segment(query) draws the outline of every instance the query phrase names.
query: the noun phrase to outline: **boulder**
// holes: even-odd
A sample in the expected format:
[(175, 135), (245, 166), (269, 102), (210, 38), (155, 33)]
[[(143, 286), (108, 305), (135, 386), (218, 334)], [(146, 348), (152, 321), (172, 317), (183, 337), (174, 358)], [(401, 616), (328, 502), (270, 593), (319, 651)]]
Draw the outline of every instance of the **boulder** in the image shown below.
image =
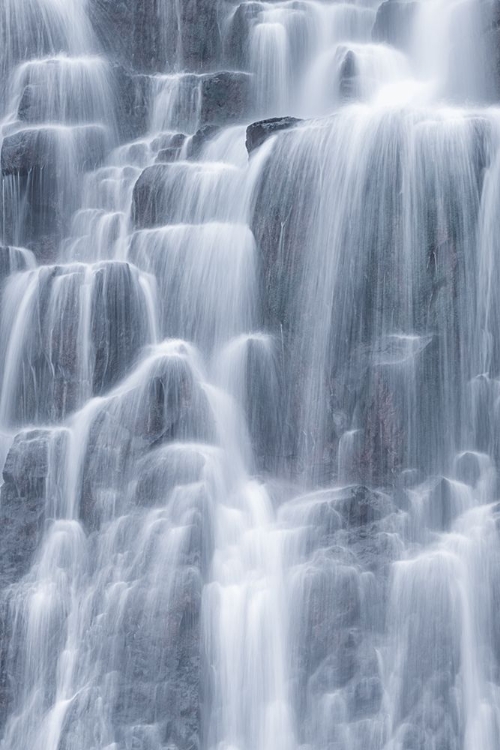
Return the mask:
[(356, 97), (357, 89), (357, 81), (358, 71), (355, 53), (348, 49), (345, 55), (340, 66), (339, 79), (339, 93), (342, 100), (347, 101), (354, 99)]
[(302, 120), (292, 117), (282, 117), (280, 118), (272, 118), (254, 123), (248, 126), (246, 133), (246, 147), (249, 155), (275, 133), (295, 127)]

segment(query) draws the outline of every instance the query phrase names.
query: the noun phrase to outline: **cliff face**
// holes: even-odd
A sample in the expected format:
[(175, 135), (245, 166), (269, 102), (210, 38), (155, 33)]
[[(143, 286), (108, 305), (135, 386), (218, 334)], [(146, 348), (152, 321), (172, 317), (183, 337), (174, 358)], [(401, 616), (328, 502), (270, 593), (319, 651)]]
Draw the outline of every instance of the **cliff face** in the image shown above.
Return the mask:
[(163, 0), (4, 0), (0, 7), (0, 462), (0, 749), (9, 750), (496, 750), (500, 745), (500, 638), (495, 610), (499, 577), (497, 484), (500, 353), (500, 276), (498, 230), (500, 51), (498, 6), (485, 1), (369, 2)]

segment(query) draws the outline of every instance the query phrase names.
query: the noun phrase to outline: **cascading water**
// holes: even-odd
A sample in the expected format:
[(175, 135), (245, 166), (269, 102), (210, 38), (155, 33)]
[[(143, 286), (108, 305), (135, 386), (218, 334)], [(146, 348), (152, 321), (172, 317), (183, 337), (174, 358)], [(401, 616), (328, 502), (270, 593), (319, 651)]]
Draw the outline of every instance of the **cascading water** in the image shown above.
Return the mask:
[(0, 446), (3, 476), (0, 495), (0, 750), (497, 750), (500, 745), (500, 564), (498, 486), (500, 451), (500, 276), (498, 226), (500, 151), (498, 6), (491, 0), (365, 0), (257, 0), (5, 0), (0, 8), (0, 131), (2, 190), (0, 222)]

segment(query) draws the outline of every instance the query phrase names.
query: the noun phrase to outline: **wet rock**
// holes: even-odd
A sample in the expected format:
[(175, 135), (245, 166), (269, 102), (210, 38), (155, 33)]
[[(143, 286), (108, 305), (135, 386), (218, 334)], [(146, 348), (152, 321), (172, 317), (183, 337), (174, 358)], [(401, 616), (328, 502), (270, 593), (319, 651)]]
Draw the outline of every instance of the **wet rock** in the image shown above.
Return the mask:
[(348, 527), (357, 527), (369, 525), (380, 520), (392, 512), (393, 508), (391, 501), (386, 495), (374, 491), (362, 486), (353, 486), (340, 491), (340, 497), (337, 498), (335, 505), (336, 509), (341, 515)]
[(24, 89), (18, 109), (18, 119), (25, 122), (36, 122), (39, 118), (38, 114), (39, 108), (38, 104), (39, 94), (37, 85), (29, 84)]
[(346, 685), (355, 675), (359, 668), (358, 650), (362, 636), (360, 632), (355, 630), (345, 630), (338, 632), (336, 646), (321, 664), (309, 680), (308, 690), (313, 697), (326, 693), (330, 693)]
[(373, 41), (384, 42), (402, 49), (407, 49), (411, 41), (412, 29), (412, 22), (418, 7), (418, 2), (406, 2), (403, 0), (385, 0), (378, 9), (375, 22), (372, 33)]
[(457, 516), (466, 509), (463, 506), (463, 493), (461, 488), (447, 478), (441, 477), (431, 489), (428, 500), (428, 517), (427, 521), (431, 528), (441, 531), (446, 531), (450, 529), (453, 522)]
[(303, 656), (303, 669), (306, 674), (312, 674), (320, 664), (334, 649), (340, 629), (356, 627), (359, 623), (360, 606), (359, 574), (355, 567), (341, 564), (336, 560), (329, 557), (327, 553), (316, 553), (313, 559), (314, 567), (304, 582), (302, 606), (296, 611), (309, 613), (300, 627), (300, 640), (305, 650)]
[[(136, 384), (108, 401), (94, 419), (89, 431), (83, 469), (83, 483), (80, 502), (80, 515), (88, 529), (97, 529), (113, 508), (108, 498), (119, 497), (123, 507), (128, 509), (130, 501), (139, 506), (152, 507), (166, 504), (177, 476), (180, 485), (191, 465), (188, 460), (189, 448), (178, 454), (168, 452), (174, 443), (191, 442), (209, 443), (214, 439), (213, 422), (206, 396), (195, 381), (188, 365), (179, 357), (168, 358), (153, 368), (140, 386)], [(166, 453), (151, 453), (150, 458), (144, 458), (149, 452), (164, 447)], [(166, 455), (170, 456), (164, 467), (161, 460)], [(135, 485), (135, 492), (131, 499), (129, 489)], [(197, 497), (196, 503), (203, 500)]]
[(211, 139), (221, 132), (221, 126), (216, 124), (207, 124), (198, 129), (194, 135), (189, 139), (187, 147), (187, 154), (188, 158), (195, 160), (201, 156), (204, 148)]
[(288, 507), (292, 523), (304, 529), (304, 548), (306, 554), (310, 554), (317, 549), (333, 546), (336, 542), (337, 532), (344, 527), (344, 521), (336, 506), (337, 499), (335, 491), (324, 490), (320, 492), (297, 499)]
[(123, 377), (141, 348), (148, 342), (148, 313), (136, 269), (132, 269), (128, 263), (110, 262), (96, 269), (92, 291), (91, 318), (90, 324), (93, 359), (93, 393), (97, 395), (108, 389)]
[(270, 137), (276, 133), (285, 130), (295, 127), (302, 120), (292, 117), (284, 117), (282, 118), (273, 118), (253, 123), (247, 128), (246, 135), (246, 147), (249, 154), (250, 154), (261, 145)]
[[(45, 516), (46, 488), (50, 469), (49, 454), (54, 435), (50, 430), (33, 430), (19, 433), (16, 437), (6, 459), (3, 471), (3, 484), (0, 491), (0, 588), (4, 588), (18, 580), (28, 572), (43, 531)], [(60, 444), (56, 444), (56, 448), (61, 449)]]
[(150, 77), (133, 73), (125, 67), (117, 65), (113, 69), (116, 120), (120, 136), (123, 141), (133, 140), (145, 134), (148, 130), (150, 98), (152, 86)]
[(1, 246), (0, 244), (0, 284), (12, 273), (25, 270), (30, 266), (34, 266), (35, 264), (33, 254), (29, 251), (21, 248)]
[(167, 173), (168, 165), (159, 164), (147, 168), (142, 172), (134, 187), (133, 193), (132, 210), (132, 214), (134, 223), (137, 228), (144, 228), (151, 227), (167, 223), (170, 206), (166, 201), (164, 181)]
[(151, 149), (156, 152), (170, 148), (180, 150), (185, 143), (188, 136), (182, 133), (163, 133), (156, 137), (151, 143)]
[(10, 649), (9, 647), (12, 642), (12, 624), (9, 614), (9, 598), (5, 591), (0, 594), (0, 731), (2, 731), (6, 721), (12, 708), (13, 697), (16, 686), (10, 663)]
[(368, 716), (375, 714), (380, 710), (383, 696), (383, 687), (380, 678), (376, 677), (362, 677), (355, 685), (350, 696), (350, 714), (353, 721)]
[(500, 27), (499, 16), (500, 18), (499, 4), (495, 3), (496, 9), (492, 23), (487, 28), (484, 32), (484, 44), (486, 51), (486, 72), (489, 80), (490, 94), (493, 100), (500, 98)]
[(476, 485), (481, 475), (481, 469), (480, 460), (478, 454), (470, 451), (465, 451), (457, 456), (454, 467), (457, 479), (472, 486)]
[(250, 117), (251, 95), (251, 76), (246, 73), (226, 71), (208, 75), (203, 77), (201, 87), (201, 99), (200, 124), (225, 124), (240, 122)]
[(63, 162), (64, 157), (75, 157), (75, 161), (80, 169), (95, 169), (103, 159), (105, 151), (105, 129), (96, 125), (71, 127), (67, 133), (62, 134), (57, 127), (28, 128), (6, 136), (2, 143), (1, 160), (1, 169), (4, 176), (10, 175), (27, 176), (32, 170), (44, 168), (57, 174), (66, 166)]
[(175, 161), (179, 158), (180, 151), (178, 149), (170, 147), (171, 148), (166, 148), (159, 151), (156, 158), (156, 163), (169, 163)]
[[(81, 406), (89, 394), (89, 383), (92, 393), (99, 395), (116, 383), (133, 363), (141, 347), (149, 341), (148, 310), (147, 303), (137, 270), (128, 264), (110, 261), (97, 264), (90, 269), (80, 264), (43, 267), (30, 273), (30, 278), (34, 285), (34, 292), (30, 300), (30, 313), (37, 322), (36, 326), (25, 328), (20, 349), (8, 418), (15, 423), (57, 421)], [(86, 306), (83, 301), (88, 292), (90, 305)], [(84, 341), (82, 330), (88, 338)]]
[[(185, 150), (191, 157), (189, 161), (179, 161), (167, 163), (158, 163), (143, 170), (134, 186), (132, 200), (132, 217), (136, 228), (141, 229), (164, 226), (168, 224), (187, 224), (194, 213), (202, 211), (204, 221), (215, 221), (223, 215), (221, 207), (213, 202), (205, 202), (206, 210), (200, 207), (201, 196), (205, 197), (209, 184), (215, 190), (221, 186), (224, 175), (215, 170), (210, 171), (203, 163), (192, 163), (198, 161), (188, 142)], [(200, 133), (200, 138), (206, 137), (207, 133)]]
[(172, 450), (168, 445), (155, 450), (144, 458), (138, 468), (138, 475), (136, 497), (140, 504), (146, 506), (165, 505), (171, 492), (175, 488), (199, 482), (205, 464), (205, 460), (201, 451), (189, 448)]
[(138, 3), (133, 0), (91, 0), (89, 11), (94, 28), (106, 52), (115, 60), (131, 67), (134, 71), (149, 73), (173, 70), (177, 67), (198, 71), (213, 68), (219, 57), (221, 46), (217, 4), (206, 0), (188, 0), (178, 5), (174, 3), (163, 3), (158, 0), (148, 0)]
[(280, 454), (282, 435), (282, 412), (280, 405), (282, 394), (281, 386), (282, 374), (279, 369), (279, 364), (274, 342), (270, 339), (255, 337), (248, 340), (245, 353), (244, 374), (245, 381), (244, 404), (248, 428), (254, 449), (254, 454), (261, 468), (270, 471), (276, 470), (276, 460)]
[(348, 50), (345, 55), (340, 68), (339, 85), (339, 92), (342, 99), (347, 101), (355, 98), (357, 91), (357, 80), (358, 72), (355, 54), (350, 50)]
[[(50, 260), (69, 223), (71, 215), (77, 204), (82, 181), (80, 176), (84, 171), (96, 168), (101, 162), (107, 149), (107, 135), (105, 129), (99, 126), (81, 126), (62, 130), (57, 127), (29, 128), (7, 136), (3, 141), (1, 155), (1, 167), (6, 197), (3, 215), (3, 235), (8, 243), (28, 247), (43, 261)], [(20, 217), (18, 205), (23, 206)]]
[(249, 40), (252, 27), (262, 9), (262, 5), (257, 2), (245, 2), (238, 5), (230, 18), (228, 28), (224, 40), (224, 56), (228, 63), (236, 69), (243, 70), (248, 69), (249, 63)]
[(180, 6), (181, 10), (180, 39), (182, 52), (181, 61), (184, 68), (194, 70), (206, 70), (214, 67), (220, 59), (221, 47), (221, 41), (218, 11), (218, 4), (208, 0), (186, 0)]
[(158, 22), (158, 8), (156, 0), (147, 0), (139, 5), (130, 0), (91, 0), (89, 7), (89, 14), (95, 31), (104, 49), (109, 56), (116, 61), (131, 66), (134, 71), (141, 72), (154, 72), (162, 69), (165, 63), (165, 52), (162, 45), (161, 32)]
[(199, 748), (202, 693), (200, 616), (201, 612), (201, 580), (197, 568), (179, 568), (175, 574), (173, 584), (166, 594), (160, 590), (154, 603), (146, 590), (139, 591), (134, 602), (130, 602), (123, 624), (123, 653), (116, 666), (119, 671), (119, 681), (113, 716), (115, 724), (124, 728), (138, 725), (157, 724), (167, 747)]
[[(306, 271), (304, 267), (306, 256), (303, 251), (310, 241), (311, 218), (317, 196), (314, 188), (317, 182), (315, 175), (316, 171), (314, 160), (304, 159), (307, 149), (301, 150), (299, 146), (301, 139), (300, 128), (290, 127), (290, 118), (280, 119), (276, 123), (285, 125), (285, 129), (276, 131), (273, 120), (256, 123), (250, 127), (250, 149), (277, 131), (278, 136), (255, 190), (256, 198), (251, 226), (259, 252), (259, 279), (262, 304), (262, 323), (264, 330), (273, 332), (281, 343), (285, 353), (284, 372), (293, 375), (298, 389), (301, 378), (305, 376), (308, 363), (300, 359), (300, 352), (294, 352), (292, 340), (297, 311), (296, 306), (301, 293), (300, 286)], [(286, 397), (292, 404), (300, 398), (298, 393), (289, 392)], [(303, 191), (301, 185), (311, 185), (311, 190)], [(296, 200), (300, 190), (301, 199)]]

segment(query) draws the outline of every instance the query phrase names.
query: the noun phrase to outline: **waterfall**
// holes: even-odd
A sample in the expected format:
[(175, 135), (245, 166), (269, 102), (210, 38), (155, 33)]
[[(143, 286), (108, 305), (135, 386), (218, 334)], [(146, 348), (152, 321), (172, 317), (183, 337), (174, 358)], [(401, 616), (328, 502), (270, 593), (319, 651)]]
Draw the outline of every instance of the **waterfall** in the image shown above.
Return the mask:
[(496, 0), (5, 0), (0, 7), (0, 631), (0, 750), (497, 750), (500, 746), (500, 504), (500, 278), (498, 216), (500, 173), (500, 42)]

